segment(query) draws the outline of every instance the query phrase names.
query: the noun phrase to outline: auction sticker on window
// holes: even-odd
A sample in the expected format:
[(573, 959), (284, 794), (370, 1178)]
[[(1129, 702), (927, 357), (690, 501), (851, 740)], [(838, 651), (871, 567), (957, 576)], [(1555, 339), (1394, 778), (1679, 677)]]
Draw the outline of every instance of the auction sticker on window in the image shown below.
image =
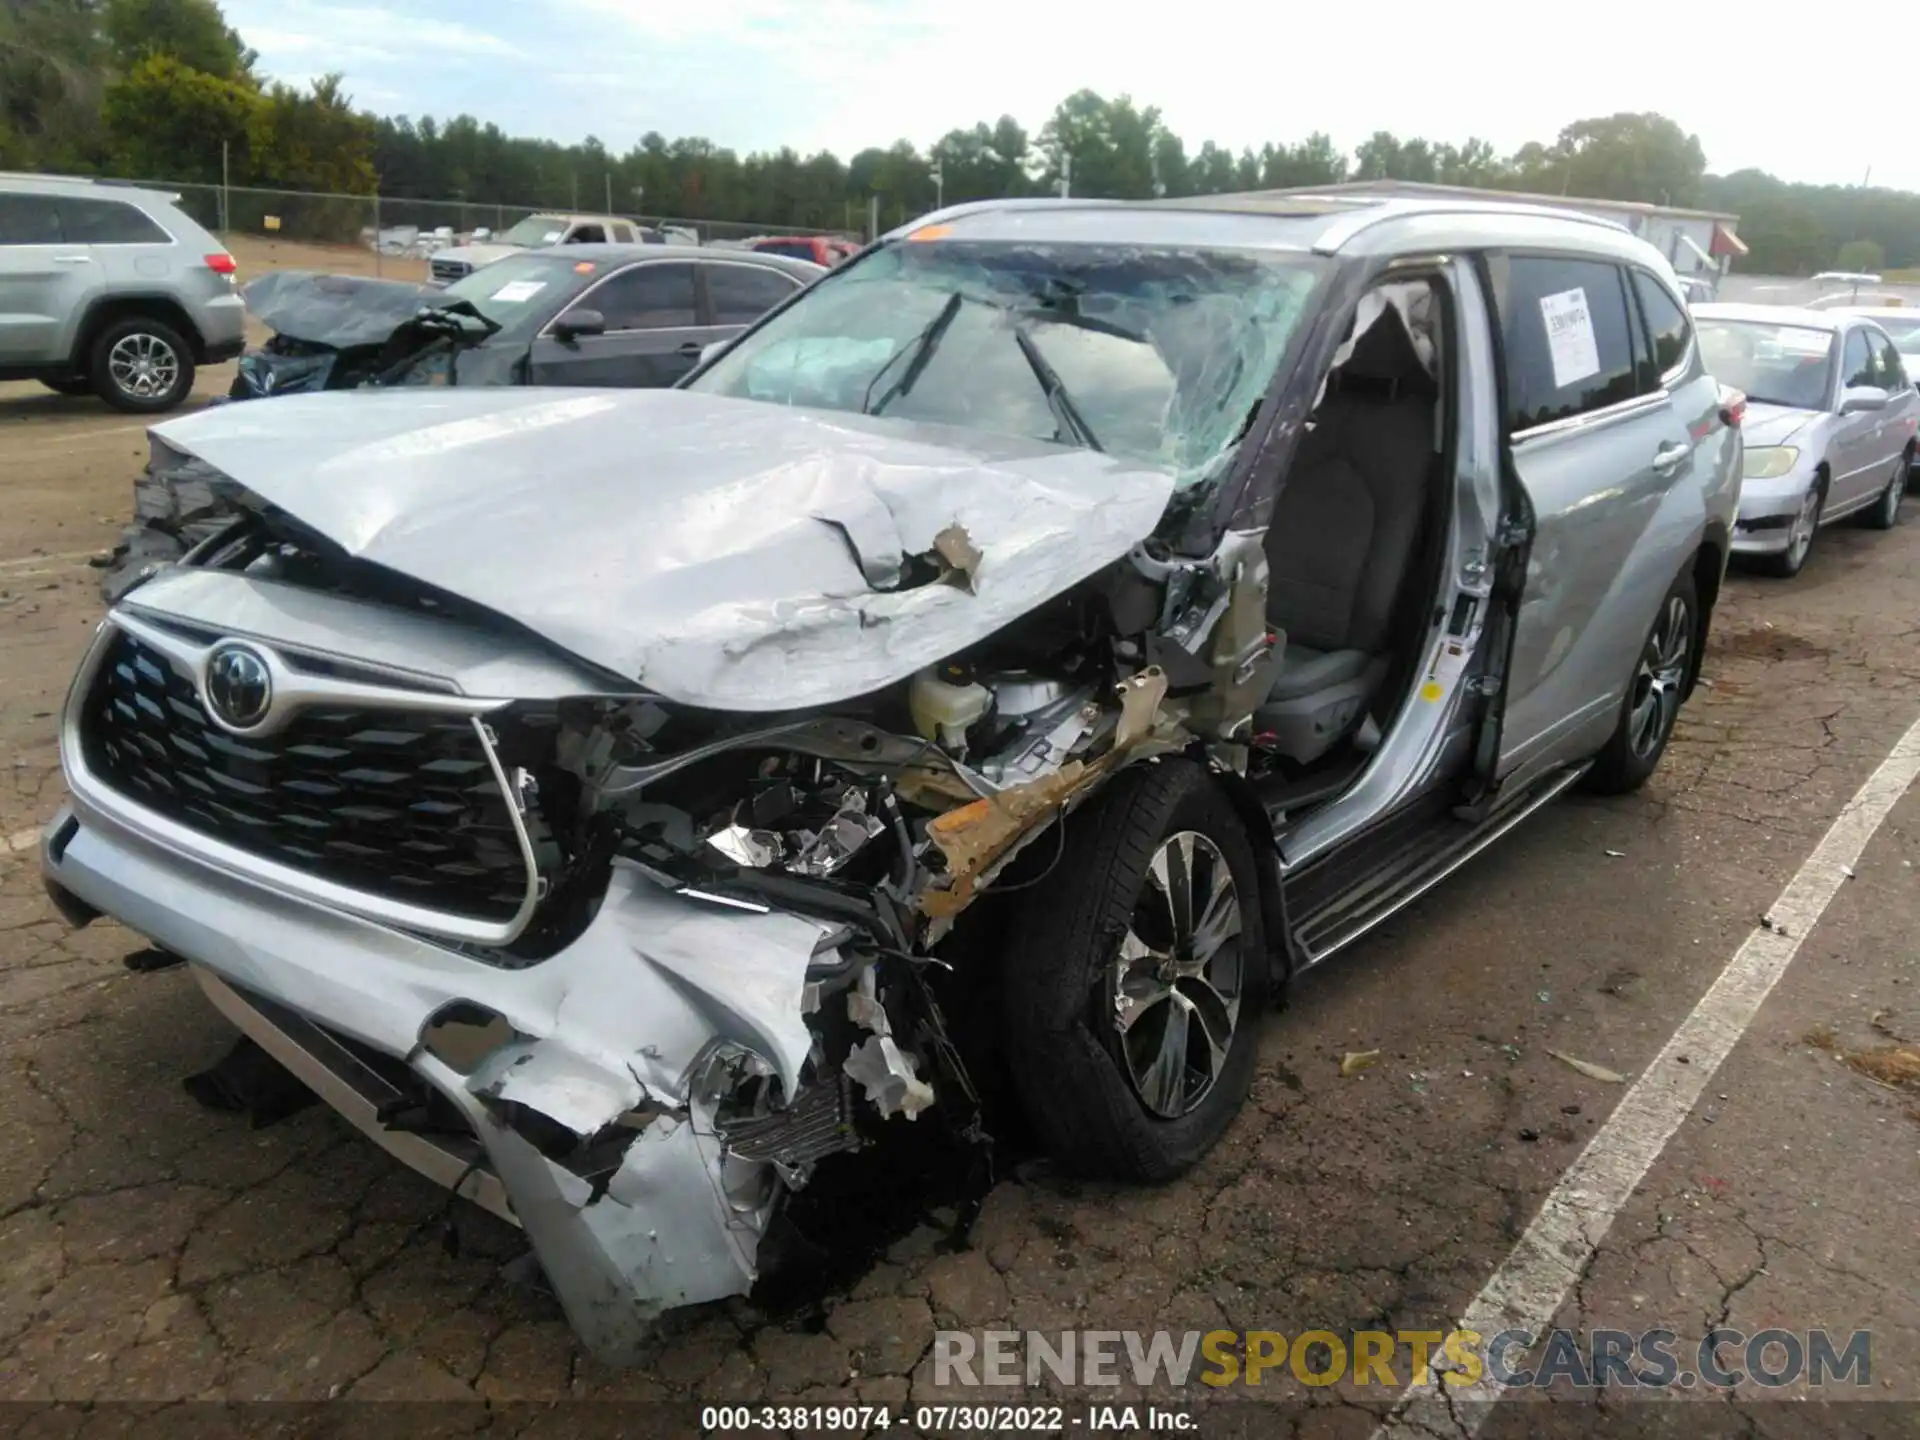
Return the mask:
[(1563, 389), (1598, 373), (1601, 369), (1591, 315), (1583, 288), (1540, 297), (1540, 304), (1550, 348), (1555, 386)]
[(519, 280), (505, 284), (490, 297), (494, 301), (512, 304), (523, 302), (531, 298), (546, 286), (544, 281)]

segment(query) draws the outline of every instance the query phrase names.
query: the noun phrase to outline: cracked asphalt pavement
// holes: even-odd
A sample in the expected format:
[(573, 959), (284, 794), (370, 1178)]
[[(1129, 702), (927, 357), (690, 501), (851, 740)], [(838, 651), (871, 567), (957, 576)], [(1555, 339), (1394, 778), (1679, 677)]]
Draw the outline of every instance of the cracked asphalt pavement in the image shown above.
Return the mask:
[[(1186, 1179), (1157, 1189), (1067, 1184), (1030, 1165), (998, 1178), (963, 1250), (948, 1243), (946, 1195), (899, 1199), (896, 1228), (875, 1256), (776, 1303), (762, 1295), (668, 1318), (643, 1366), (613, 1373), (580, 1354), (552, 1300), (503, 1278), (515, 1232), (420, 1180), (317, 1105), (265, 1129), (196, 1105), (181, 1080), (219, 1059), (233, 1037), (181, 969), (135, 974), (122, 961), (143, 942), (109, 923), (70, 933), (45, 903), (30, 835), (59, 803), (53, 717), (99, 608), (85, 554), (112, 543), (145, 447), (139, 427), (94, 405), (7, 385), (0, 405), (0, 954), (0, 1400), (174, 1402), (221, 1399), (456, 1401), (457, 1426), (514, 1435), (557, 1423), (534, 1402), (589, 1399), (671, 1402), (657, 1413), (691, 1433), (701, 1404), (1027, 1402), (1209, 1404), (1207, 1429), (1365, 1436), (1394, 1392), (1269, 1374), (1257, 1390), (937, 1387), (935, 1330), (1444, 1330), (1500, 1266), (1546, 1195), (1626, 1090), (1552, 1057), (1555, 1050), (1633, 1078), (1661, 1050), (1857, 788), (1920, 713), (1920, 506), (1891, 534), (1829, 530), (1796, 582), (1730, 576), (1698, 693), (1657, 776), (1641, 796), (1561, 802), (1362, 944), (1302, 981), (1266, 1027), (1254, 1095), (1223, 1143)], [(1765, 1005), (1605, 1237), (1557, 1322), (1576, 1329), (1673, 1330), (1688, 1347), (1711, 1328), (1872, 1331), (1871, 1407), (1843, 1411), (1753, 1383), (1672, 1405), (1550, 1388), (1502, 1403), (1480, 1434), (1582, 1433), (1632, 1406), (1657, 1408), (1688, 1435), (1912, 1434), (1920, 1420), (1920, 1095), (1862, 1074), (1844, 1056), (1919, 1038), (1920, 796), (1901, 800)], [(1341, 1055), (1369, 1049), (1378, 1063), (1343, 1078)]]

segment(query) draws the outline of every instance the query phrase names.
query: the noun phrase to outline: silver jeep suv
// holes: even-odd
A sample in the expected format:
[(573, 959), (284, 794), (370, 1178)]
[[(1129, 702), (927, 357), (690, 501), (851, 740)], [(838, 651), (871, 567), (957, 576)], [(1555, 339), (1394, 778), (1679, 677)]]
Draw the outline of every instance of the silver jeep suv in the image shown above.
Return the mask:
[(197, 366), (233, 359), (244, 347), (245, 310), (234, 282), (235, 262), (223, 245), (178, 209), (176, 195), (77, 179), (0, 172), (0, 379), (36, 379), (63, 395), (97, 394), (116, 409), (152, 414), (177, 408), (191, 392)]

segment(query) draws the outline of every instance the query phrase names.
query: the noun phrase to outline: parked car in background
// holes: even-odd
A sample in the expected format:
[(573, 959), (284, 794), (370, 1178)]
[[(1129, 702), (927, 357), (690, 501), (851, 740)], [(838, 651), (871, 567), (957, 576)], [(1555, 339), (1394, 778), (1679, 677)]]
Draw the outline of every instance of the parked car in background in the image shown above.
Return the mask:
[(1682, 274), (1675, 277), (1682, 296), (1690, 305), (1711, 302), (1717, 293), (1716, 283), (1711, 277), (1699, 274)]
[(1903, 305), (1880, 305), (1876, 306), (1848, 306), (1844, 312), (1871, 320), (1887, 333), (1900, 353), (1905, 375), (1911, 381), (1920, 385), (1920, 309)]
[(1803, 566), (1819, 528), (1856, 514), (1878, 529), (1897, 524), (1920, 434), (1920, 399), (1892, 337), (1875, 321), (1840, 311), (1750, 304), (1713, 304), (1694, 307), (1693, 314), (1708, 367), (1716, 378), (1746, 394), (1744, 480), (1733, 549), (1778, 576), (1795, 576)]
[[(373, 279), (279, 271), (259, 278), (244, 293), (256, 318), (277, 332), (264, 346), (243, 355), (229, 399), (251, 400), (317, 391), (393, 387), (574, 386), (663, 389), (694, 369), (703, 349), (729, 339), (826, 272), (816, 265), (779, 256), (672, 247), (579, 245), (512, 254), (444, 289)], [(173, 559), (232, 516), (221, 492), (198, 477), (150, 470), (135, 483), (135, 517), (107, 562), (101, 592), (111, 600), (153, 565)]]
[(623, 217), (545, 213), (526, 217), (508, 229), (485, 239), (437, 250), (429, 260), (429, 282), (437, 286), (450, 284), (497, 260), (521, 251), (560, 245), (661, 243), (658, 233)]
[(840, 265), (857, 253), (860, 247), (852, 242), (831, 236), (758, 237), (747, 242), (745, 248), (756, 253), (782, 255), (805, 260), (829, 268)]
[(244, 348), (245, 311), (234, 284), (235, 260), (222, 244), (178, 208), (179, 195), (78, 179), (0, 172), (0, 379), (34, 379), (63, 395), (95, 394), (118, 410), (157, 414), (179, 406), (192, 390), (197, 366), (230, 360)]
[(1664, 257), (1614, 224), (1541, 207), (1399, 200), (1300, 205), (1260, 197), (1169, 205), (998, 201), (937, 212), (818, 281), (672, 390), (568, 395), (494, 388), (294, 397), (271, 420), (219, 409), (154, 428), (153, 465), (215, 478), (243, 499), (219, 540), (129, 592), (97, 628), (60, 726), (66, 795), (41, 848), (49, 896), (72, 924), (109, 914), (181, 960), (219, 1009), (267, 1052), (398, 1158), (520, 1225), (568, 1319), (602, 1361), (637, 1360), (661, 1310), (747, 1293), (788, 1192), (931, 1128), (969, 1150), (1015, 1126), (1068, 1171), (1149, 1183), (1185, 1172), (1214, 1146), (1249, 1095), (1268, 1008), (1286, 979), (1342, 952), (1577, 783), (1628, 793), (1653, 774), (1699, 671), (1736, 505), (1741, 450)]

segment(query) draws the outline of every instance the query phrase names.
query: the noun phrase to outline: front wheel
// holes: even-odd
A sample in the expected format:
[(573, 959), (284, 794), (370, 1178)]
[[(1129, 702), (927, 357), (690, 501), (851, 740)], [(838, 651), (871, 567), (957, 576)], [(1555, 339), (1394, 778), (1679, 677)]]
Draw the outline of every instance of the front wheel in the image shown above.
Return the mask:
[(1699, 628), (1696, 586), (1690, 572), (1685, 572), (1671, 584), (1643, 646), (1623, 701), (1614, 733), (1596, 758), (1587, 778), (1591, 788), (1605, 794), (1623, 794), (1639, 789), (1653, 773), (1672, 735), (1693, 663)]
[(1211, 774), (1191, 761), (1167, 760), (1127, 772), (1073, 822), (1055, 878), (1029, 902), (1006, 958), (1001, 1014), (1011, 1084), (1037, 1137), (1056, 1161), (1079, 1173), (1120, 1179), (1163, 1180), (1185, 1171), (1213, 1146), (1241, 1107), (1251, 1083), (1270, 979), (1256, 855), (1243, 823)]
[(1786, 546), (1782, 551), (1761, 557), (1760, 567), (1764, 572), (1780, 578), (1792, 578), (1800, 572), (1807, 558), (1817, 532), (1824, 503), (1824, 486), (1817, 479), (1808, 489), (1790, 525)]
[(1912, 458), (1910, 454), (1903, 453), (1898, 460), (1894, 471), (1876, 504), (1864, 517), (1869, 529), (1890, 530), (1899, 523), (1902, 504), (1906, 494)]

